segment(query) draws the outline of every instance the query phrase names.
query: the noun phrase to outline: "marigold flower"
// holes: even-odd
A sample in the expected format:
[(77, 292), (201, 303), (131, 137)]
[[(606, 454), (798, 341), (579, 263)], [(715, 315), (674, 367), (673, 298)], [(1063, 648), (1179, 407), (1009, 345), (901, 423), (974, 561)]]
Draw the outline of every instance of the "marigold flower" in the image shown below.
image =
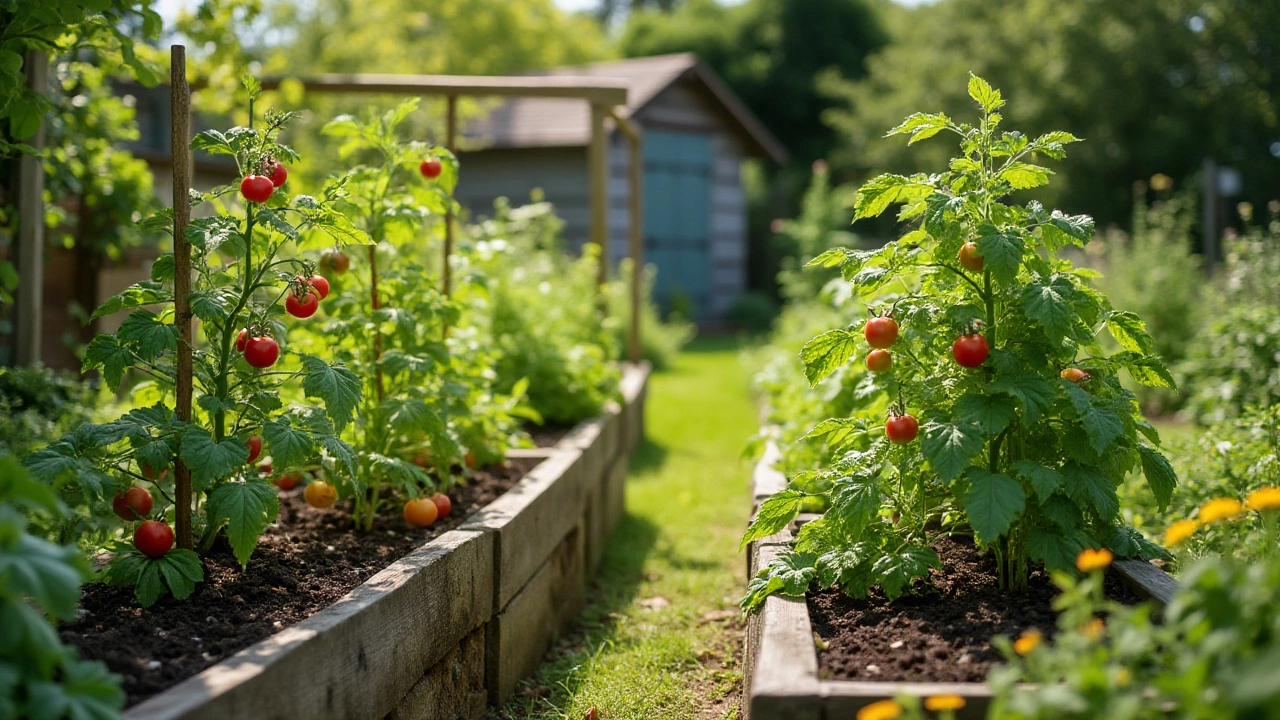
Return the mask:
[(953, 694), (940, 695), (930, 696), (925, 699), (924, 704), (925, 709), (931, 711), (941, 711), (958, 710), (964, 707), (966, 702), (962, 696)]
[(1198, 516), (1201, 523), (1208, 524), (1233, 519), (1243, 512), (1243, 507), (1237, 499), (1224, 497), (1208, 501), (1199, 509)]
[(1079, 570), (1084, 573), (1099, 569), (1103, 569), (1110, 565), (1114, 558), (1113, 554), (1109, 550), (1103, 549), (1095, 549), (1087, 548), (1079, 554), (1076, 563)]
[(865, 706), (859, 710), (856, 716), (856, 720), (896, 720), (901, 714), (902, 710), (902, 706), (894, 700), (881, 700)]
[(1101, 636), (1105, 629), (1105, 622), (1099, 618), (1095, 618), (1080, 627), (1079, 632), (1085, 637), (1091, 641), (1097, 641)]
[(1021, 656), (1026, 656), (1036, 649), (1042, 643), (1043, 635), (1039, 630), (1034, 628), (1024, 632), (1018, 639), (1014, 641), (1013, 646), (1016, 653)]
[(1259, 512), (1280, 509), (1280, 487), (1264, 487), (1255, 491), (1248, 496), (1245, 503), (1248, 508)]
[(1167, 528), (1164, 538), (1164, 544), (1167, 546), (1174, 546), (1180, 544), (1185, 541), (1195, 533), (1199, 527), (1199, 523), (1195, 520), (1188, 519), (1175, 522)]

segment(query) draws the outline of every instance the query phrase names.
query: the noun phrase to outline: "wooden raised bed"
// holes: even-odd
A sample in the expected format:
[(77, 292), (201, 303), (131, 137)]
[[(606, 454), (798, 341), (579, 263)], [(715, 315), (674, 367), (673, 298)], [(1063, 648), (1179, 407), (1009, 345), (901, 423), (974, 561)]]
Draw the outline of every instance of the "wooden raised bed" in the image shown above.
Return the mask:
[(624, 486), (629, 455), (643, 438), (643, 410), (649, 365), (625, 366), (621, 403), (611, 404), (602, 415), (579, 425), (553, 448), (512, 452), (513, 456), (543, 458), (519, 483), (457, 529), (437, 537), (369, 579), (333, 605), (126, 711), (125, 720), (224, 720), (228, 718), (351, 720), (484, 717), (486, 703), (499, 703), (511, 694), (520, 678), (533, 670), (559, 631), (574, 618), (582, 602), (586, 580), (602, 556), (602, 548), (624, 510)]
[[(817, 646), (806, 599), (775, 596), (769, 596), (761, 610), (748, 619), (746, 646), (746, 688), (745, 717), (757, 720), (848, 720), (867, 704), (902, 694), (917, 696), (955, 694), (966, 698), (966, 706), (955, 715), (961, 720), (977, 720), (984, 718), (993, 696), (985, 683), (876, 682), (820, 679)], [(1178, 587), (1174, 579), (1148, 562), (1121, 560), (1111, 566), (1116, 575), (1139, 596), (1165, 605)], [(753, 512), (763, 500), (786, 487), (786, 477), (773, 467), (781, 455), (772, 442), (754, 469), (752, 481)], [(747, 556), (748, 578), (790, 546), (794, 528), (809, 519), (802, 515), (791, 527), (749, 545)]]

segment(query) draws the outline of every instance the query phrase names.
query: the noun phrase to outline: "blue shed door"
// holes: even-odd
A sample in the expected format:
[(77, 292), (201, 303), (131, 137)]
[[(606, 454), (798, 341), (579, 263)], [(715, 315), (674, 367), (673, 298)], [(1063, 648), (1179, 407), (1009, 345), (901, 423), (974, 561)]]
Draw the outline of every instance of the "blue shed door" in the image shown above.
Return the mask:
[(695, 321), (705, 319), (710, 309), (710, 218), (712, 155), (710, 135), (651, 130), (644, 134), (644, 226), (646, 262), (658, 267), (654, 291), (655, 299), (666, 311), (691, 303)]

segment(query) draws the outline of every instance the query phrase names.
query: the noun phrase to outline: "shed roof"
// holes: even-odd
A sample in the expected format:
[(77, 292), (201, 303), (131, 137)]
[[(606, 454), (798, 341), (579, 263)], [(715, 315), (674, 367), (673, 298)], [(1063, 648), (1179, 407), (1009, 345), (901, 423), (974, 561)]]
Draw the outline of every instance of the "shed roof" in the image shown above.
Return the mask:
[[(789, 156), (786, 149), (711, 69), (706, 66), (692, 53), (681, 53), (550, 69), (529, 74), (549, 76), (581, 76), (622, 81), (628, 86), (627, 103), (619, 112), (629, 119), (636, 116), (663, 91), (686, 76), (700, 84), (747, 140), (752, 154), (781, 162)], [(518, 98), (505, 101), (486, 115), (469, 124), (463, 131), (465, 137), (483, 140), (486, 148), (561, 147), (588, 145), (590, 134), (590, 110), (587, 102), (546, 98)]]

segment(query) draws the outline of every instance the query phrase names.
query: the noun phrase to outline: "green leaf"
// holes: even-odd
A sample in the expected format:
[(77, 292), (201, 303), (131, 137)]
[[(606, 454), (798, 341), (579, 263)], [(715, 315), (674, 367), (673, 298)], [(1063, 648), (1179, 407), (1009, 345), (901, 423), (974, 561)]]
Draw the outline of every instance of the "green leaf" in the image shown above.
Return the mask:
[(827, 446), (834, 452), (842, 452), (850, 448), (862, 439), (866, 438), (868, 433), (867, 424), (864, 420), (857, 418), (831, 418), (822, 421), (812, 428), (801, 440), (824, 438)]
[(1102, 453), (1124, 434), (1124, 424), (1120, 416), (1107, 400), (1094, 397), (1073, 382), (1063, 379), (1059, 383), (1065, 390), (1090, 440), (1093, 449), (1098, 453)]
[(220, 324), (227, 316), (233, 300), (225, 289), (217, 289), (211, 288), (190, 293), (188, 297), (190, 307), (193, 314), (202, 321), (210, 323)]
[(191, 244), (207, 253), (216, 253), (223, 244), (231, 240), (240, 238), (240, 227), (238, 218), (230, 216), (217, 215), (209, 217), (191, 219), (186, 231), (186, 237)]
[(352, 475), (357, 474), (357, 456), (353, 447), (336, 436), (329, 434), (317, 434), (316, 439), (321, 448), (339, 465)]
[(190, 142), (191, 151), (199, 151), (216, 155), (236, 155), (236, 151), (221, 132), (216, 130), (207, 130), (194, 135)]
[(1040, 225), (1041, 236), (1049, 252), (1055, 252), (1068, 245), (1082, 247), (1090, 241), (1094, 232), (1094, 221), (1090, 216), (1084, 215), (1068, 216), (1055, 209), (1051, 214), (1045, 214), (1039, 203), (1028, 203), (1034, 218)]
[(798, 515), (802, 500), (808, 495), (795, 490), (788, 489), (775, 494), (762, 503), (758, 512), (741, 540), (739, 549), (747, 546), (750, 542), (773, 535), (785, 528)]
[(362, 387), (359, 377), (348, 368), (340, 366), (331, 366), (315, 356), (306, 355), (302, 357), (305, 373), (303, 387), (306, 397), (319, 398), (324, 402), (329, 417), (333, 422), (338, 433), (352, 420), (355, 408), (360, 400)]
[(855, 220), (880, 215), (890, 204), (908, 202), (921, 199), (931, 194), (933, 190), (931, 186), (916, 179), (893, 174), (883, 174), (864, 183), (857, 192), (855, 198)]
[(1171, 374), (1165, 365), (1156, 355), (1140, 355), (1134, 352), (1125, 351), (1107, 358), (1111, 361), (1118, 363), (1125, 368), (1135, 381), (1147, 387), (1157, 387), (1176, 388), (1176, 384)]
[(1049, 184), (1049, 175), (1053, 173), (1046, 168), (1022, 162), (1015, 162), (1000, 173), (998, 179), (1007, 182), (1015, 190), (1029, 189)]
[(301, 464), (312, 457), (316, 451), (315, 443), (311, 433), (304, 429), (294, 427), (288, 418), (266, 420), (261, 428), (264, 445), (269, 449), (275, 468), (287, 468)]
[(1138, 444), (1138, 449), (1143, 473), (1157, 502), (1158, 508), (1162, 512), (1167, 508), (1177, 484), (1176, 474), (1168, 460), (1159, 452), (1153, 448), (1144, 444)]
[(148, 362), (153, 361), (168, 351), (175, 350), (177, 343), (177, 329), (175, 325), (164, 322), (154, 313), (143, 308), (131, 313), (121, 325), (117, 333), (118, 340), (123, 344), (128, 344), (141, 359)]
[(1083, 507), (1091, 505), (1105, 522), (1115, 518), (1119, 512), (1119, 502), (1115, 487), (1109, 480), (1095, 469), (1083, 466), (1075, 462), (1069, 462), (1062, 469), (1062, 474), (1065, 480), (1064, 489), (1067, 495)]
[(298, 231), (294, 226), (279, 216), (276, 212), (265, 208), (259, 210), (255, 217), (261, 222), (264, 227), (268, 227), (285, 236), (292, 240), (298, 238)]
[(133, 357), (129, 349), (121, 345), (116, 336), (102, 333), (95, 336), (86, 348), (82, 365), (82, 373), (100, 368), (104, 379), (108, 387), (115, 388), (119, 386), (125, 371), (132, 363)]
[(1017, 462), (1014, 467), (1017, 476), (1026, 481), (1032, 488), (1038, 500), (1043, 504), (1064, 484), (1064, 478), (1060, 473), (1031, 460), (1024, 459)]
[(1016, 278), (1020, 268), (1025, 245), (1024, 241), (1018, 230), (1012, 227), (1001, 229), (990, 222), (983, 222), (978, 229), (979, 236), (976, 242), (979, 254), (983, 257), (984, 270), (990, 271), (993, 277), (1004, 283), (1012, 283)]
[(831, 507), (827, 513), (836, 519), (843, 530), (853, 537), (860, 537), (867, 526), (878, 514), (882, 503), (882, 493), (876, 483), (849, 477), (835, 480), (831, 493)]
[(805, 374), (812, 387), (848, 362), (856, 352), (856, 334), (848, 330), (836, 329), (824, 333), (808, 341), (804, 346), (799, 356), (805, 365)]
[(95, 319), (112, 314), (123, 309), (133, 308), (153, 304), (172, 302), (172, 294), (156, 282), (146, 281), (132, 285), (106, 301), (92, 314), (91, 319)]
[(989, 113), (1003, 106), (1004, 102), (999, 91), (995, 89), (986, 81), (980, 77), (971, 73), (968, 85), (968, 95), (977, 102), (985, 112)]
[(206, 513), (214, 524), (227, 523), (227, 535), (234, 553), (242, 568), (246, 566), (262, 532), (276, 518), (278, 511), (278, 497), (274, 487), (257, 479), (251, 479), (246, 482), (227, 482), (217, 487), (209, 494)]
[(115, 491), (115, 479), (103, 472), (92, 462), (78, 453), (74, 445), (64, 439), (32, 453), (24, 461), (24, 465), (36, 479), (56, 489), (69, 479), (75, 483), (88, 497), (100, 500), (108, 499)]
[(911, 133), (912, 137), (907, 144), (910, 145), (933, 136), (950, 126), (951, 120), (944, 113), (933, 114), (917, 112), (911, 115), (900, 124), (886, 133), (886, 137), (901, 134)]
[(80, 584), (88, 573), (86, 564), (75, 546), (60, 546), (25, 533), (19, 535), (15, 541), (7, 540), (0, 545), (0, 577), (4, 583), (5, 592), (18, 598), (29, 597), (54, 618), (69, 619), (74, 616)]
[(1007, 396), (999, 394), (985, 395), (969, 393), (960, 398), (956, 405), (956, 420), (977, 424), (984, 435), (995, 435), (1005, 428), (1014, 417), (1016, 409), (1013, 400)]
[(941, 568), (940, 559), (932, 549), (919, 546), (910, 546), (898, 552), (886, 554), (875, 561), (872, 571), (878, 578), (887, 598), (891, 601), (899, 597), (916, 577), (926, 577), (930, 568)]
[(173, 596), (179, 600), (186, 599), (195, 591), (196, 584), (204, 580), (203, 568), (199, 556), (194, 552), (188, 549), (175, 549), (155, 560), (159, 564), (160, 572)]
[(1075, 291), (1070, 281), (1061, 276), (1054, 276), (1050, 282), (1034, 282), (1027, 285), (1022, 292), (1023, 307), (1027, 317), (1041, 326), (1052, 343), (1060, 343), (1080, 319), (1070, 301)]
[(1027, 535), (1027, 551), (1030, 556), (1044, 563), (1048, 571), (1074, 571), (1077, 556), (1089, 545), (1087, 537), (1077, 530), (1067, 531), (1056, 528), (1031, 527)]
[(990, 543), (1005, 533), (1016, 519), (1024, 512), (1026, 495), (1021, 485), (1006, 475), (993, 473), (979, 468), (972, 468), (968, 474), (969, 486), (962, 499), (967, 519), (983, 543)]
[(186, 466), (191, 470), (193, 482), (201, 489), (208, 487), (217, 481), (230, 476), (247, 462), (249, 451), (245, 442), (236, 437), (227, 437), (218, 443), (214, 441), (209, 431), (203, 428), (192, 426), (182, 436), (180, 444), (180, 455)]
[(1131, 312), (1113, 312), (1108, 316), (1106, 321), (1109, 331), (1123, 349), (1143, 355), (1149, 355), (1154, 352), (1154, 340), (1148, 332), (1144, 322), (1135, 314)]
[(1028, 372), (999, 377), (989, 385), (989, 392), (1008, 395), (1012, 397), (1020, 403), (1025, 425), (1033, 425), (1044, 411), (1054, 402), (1054, 391), (1052, 385), (1037, 373)]
[(763, 569), (749, 582), (746, 595), (741, 602), (742, 611), (750, 613), (762, 606), (769, 595), (776, 593), (795, 597), (804, 595), (815, 574), (816, 556), (810, 553), (787, 552), (781, 555)]
[(856, 263), (860, 266), (866, 256), (864, 252), (842, 247), (837, 247), (825, 251), (808, 262), (805, 267), (817, 267), (828, 268), (843, 267), (849, 264)]
[(949, 483), (963, 472), (973, 458), (982, 450), (983, 442), (981, 430), (976, 424), (965, 422), (951, 422), (943, 423), (930, 421), (924, 426), (925, 436), (922, 446), (923, 453), (943, 483)]

